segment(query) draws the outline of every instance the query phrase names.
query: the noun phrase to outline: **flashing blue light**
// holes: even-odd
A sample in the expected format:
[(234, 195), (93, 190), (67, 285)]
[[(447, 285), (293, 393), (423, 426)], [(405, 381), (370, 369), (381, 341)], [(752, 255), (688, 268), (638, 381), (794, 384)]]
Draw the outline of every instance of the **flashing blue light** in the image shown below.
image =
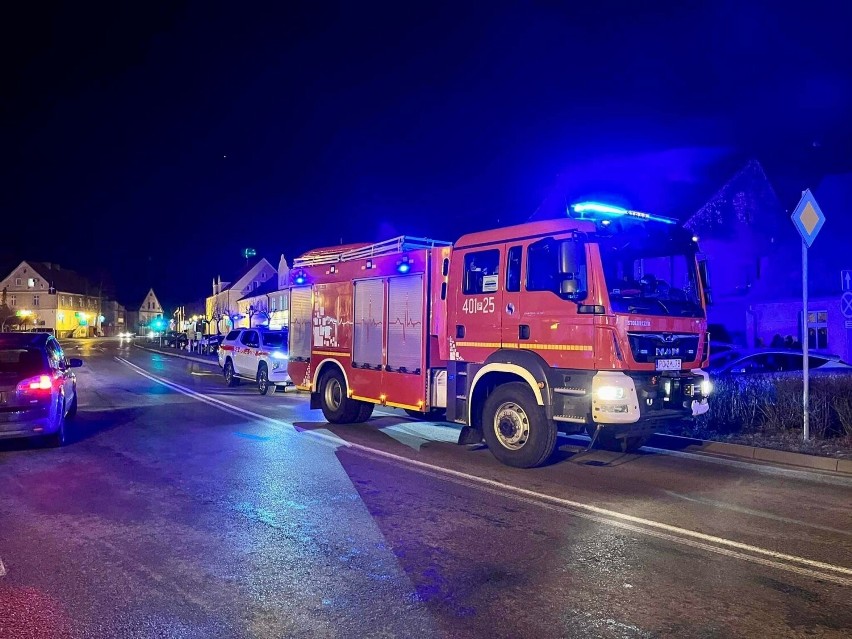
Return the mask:
[(397, 266), (397, 271), (402, 274), (408, 273), (409, 272), (411, 267), (410, 263), (407, 262), (403, 262)]
[(623, 216), (628, 213), (627, 209), (620, 207), (594, 202), (584, 202), (571, 205), (574, 212), (579, 214), (588, 213), (595, 213), (603, 215)]
[(298, 285), (305, 284), (306, 280), (305, 276), (301, 275), (300, 275), (295, 278), (295, 283)]
[(616, 206), (597, 202), (584, 202), (573, 204), (571, 208), (576, 213), (581, 215), (588, 214), (592, 216), (619, 217), (627, 217), (649, 221), (653, 221), (668, 224), (676, 224), (677, 220), (674, 219), (631, 210)]

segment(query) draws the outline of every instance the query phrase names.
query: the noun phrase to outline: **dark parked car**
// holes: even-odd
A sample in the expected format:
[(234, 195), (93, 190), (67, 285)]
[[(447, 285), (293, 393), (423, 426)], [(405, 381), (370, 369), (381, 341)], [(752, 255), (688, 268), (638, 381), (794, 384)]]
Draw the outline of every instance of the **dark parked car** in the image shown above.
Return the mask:
[(175, 331), (165, 331), (162, 336), (162, 345), (167, 346), (182, 348), (187, 344), (188, 340), (186, 334)]
[[(779, 349), (762, 349), (751, 351), (730, 350), (720, 353), (715, 358), (712, 351), (708, 370), (711, 376), (720, 376), (792, 373), (803, 371), (803, 353), (794, 351)], [(809, 369), (820, 372), (847, 373), (852, 373), (852, 367), (837, 356), (833, 355), (813, 353), (809, 355)]]
[(77, 398), (76, 377), (71, 369), (83, 365), (80, 359), (67, 359), (58, 341), (49, 333), (0, 333), (0, 439), (22, 437), (45, 437), (50, 445), (61, 446), (66, 442), (66, 420), (74, 417), (77, 411)]
[(201, 352), (207, 354), (216, 354), (224, 339), (224, 335), (205, 335), (201, 341)]

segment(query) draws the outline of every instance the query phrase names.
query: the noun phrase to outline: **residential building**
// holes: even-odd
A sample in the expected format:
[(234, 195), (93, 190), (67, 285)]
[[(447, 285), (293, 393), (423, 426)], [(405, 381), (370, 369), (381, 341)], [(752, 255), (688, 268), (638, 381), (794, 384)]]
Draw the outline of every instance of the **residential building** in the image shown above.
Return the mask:
[(852, 282), (841, 281), (842, 272), (852, 269), (852, 257), (848, 249), (849, 212), (852, 207), (852, 174), (826, 176), (813, 192), (827, 220), (809, 253), (809, 298), (807, 318), (802, 314), (802, 242), (790, 218), (796, 200), (783, 206), (759, 163), (753, 161), (729, 181), (686, 224), (699, 238), (699, 244), (708, 261), (713, 302), (708, 313), (712, 341), (730, 341), (749, 347), (769, 346), (787, 339), (801, 345), (803, 322), (807, 322), (809, 346), (814, 350), (838, 355), (852, 361), (852, 308), (844, 309), (841, 298), (844, 291), (850, 293), (848, 299), (852, 303)]
[(238, 327), (248, 327), (265, 326), (272, 329), (280, 329), (289, 325), (289, 294), (288, 287), (290, 269), (286, 260), (282, 254), (279, 261), (277, 279), (271, 279), (238, 301), (238, 308), (240, 317), (236, 325)]
[(208, 333), (216, 334), (225, 331), (238, 324), (241, 315), (239, 301), (271, 281), (277, 283), (277, 271), (264, 257), (248, 264), (246, 268), (231, 281), (225, 281), (220, 276), (213, 280), (212, 295), (206, 298), (205, 314), (208, 321)]
[(125, 305), (128, 310), (126, 312), (126, 320), (127, 330), (139, 334), (144, 334), (149, 331), (153, 320), (159, 319), (164, 317), (164, 313), (163, 308), (156, 295), (153, 289), (149, 289), (143, 298), (141, 303), (129, 303)]
[(249, 294), (238, 300), (238, 308), (239, 314), (235, 327), (246, 327), (269, 326), (272, 312), (278, 297), (278, 282), (275, 278), (269, 280)]
[(126, 331), (133, 329), (128, 327), (127, 320), (127, 313), (124, 306), (115, 300), (105, 299), (102, 305), (102, 314), (104, 318), (101, 326), (104, 335), (109, 336), (113, 336)]
[(47, 262), (23, 261), (0, 282), (0, 287), (10, 312), (21, 319), (21, 328), (33, 327), (53, 329), (59, 337), (83, 337), (99, 334), (104, 320), (102, 290), (75, 272)]

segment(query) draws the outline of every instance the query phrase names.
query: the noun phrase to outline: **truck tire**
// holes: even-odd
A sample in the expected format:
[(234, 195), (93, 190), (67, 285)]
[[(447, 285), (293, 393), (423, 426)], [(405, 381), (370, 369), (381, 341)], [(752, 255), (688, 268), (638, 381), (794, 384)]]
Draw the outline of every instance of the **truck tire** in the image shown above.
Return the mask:
[(225, 363), (224, 368), (224, 375), (227, 387), (236, 387), (239, 383), (239, 379), (236, 375), (232, 361), (233, 360), (228, 359)]
[(362, 405), (359, 410), (359, 413), (355, 421), (357, 423), (363, 423), (368, 421), (372, 414), (374, 409), (375, 405), (369, 402), (360, 402)]
[(357, 423), (363, 403), (348, 397), (346, 382), (340, 370), (333, 367), (322, 376), (319, 389), (321, 407), (323, 414), (328, 422), (335, 424)]
[(497, 387), (486, 400), (483, 410), (483, 435), (489, 449), (498, 460), (507, 465), (520, 468), (529, 468), (539, 466), (545, 463), (553, 453), (557, 437), (557, 426), (548, 420), (543, 407), (538, 405), (532, 391), (525, 382), (511, 382)]

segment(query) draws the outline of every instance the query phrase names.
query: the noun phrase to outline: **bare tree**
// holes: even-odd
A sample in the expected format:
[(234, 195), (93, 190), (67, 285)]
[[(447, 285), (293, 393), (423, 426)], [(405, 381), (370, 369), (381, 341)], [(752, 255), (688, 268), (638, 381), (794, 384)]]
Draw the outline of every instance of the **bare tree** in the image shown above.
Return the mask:
[(249, 327), (253, 326), (252, 318), (256, 316), (269, 318), (268, 305), (266, 301), (258, 300), (257, 302), (249, 306), (248, 310), (249, 322)]
[(217, 298), (211, 310), (210, 322), (215, 323), (217, 334), (221, 334), (221, 322), (229, 316), (229, 313), (220, 299)]
[(230, 320), (230, 324), (231, 328), (234, 328), (239, 320), (242, 316), (238, 310), (228, 308), (224, 311), (226, 317)]
[(0, 296), (0, 324), (5, 330), (5, 326), (8, 320), (14, 317), (14, 313), (7, 303), (7, 288), (4, 287)]

